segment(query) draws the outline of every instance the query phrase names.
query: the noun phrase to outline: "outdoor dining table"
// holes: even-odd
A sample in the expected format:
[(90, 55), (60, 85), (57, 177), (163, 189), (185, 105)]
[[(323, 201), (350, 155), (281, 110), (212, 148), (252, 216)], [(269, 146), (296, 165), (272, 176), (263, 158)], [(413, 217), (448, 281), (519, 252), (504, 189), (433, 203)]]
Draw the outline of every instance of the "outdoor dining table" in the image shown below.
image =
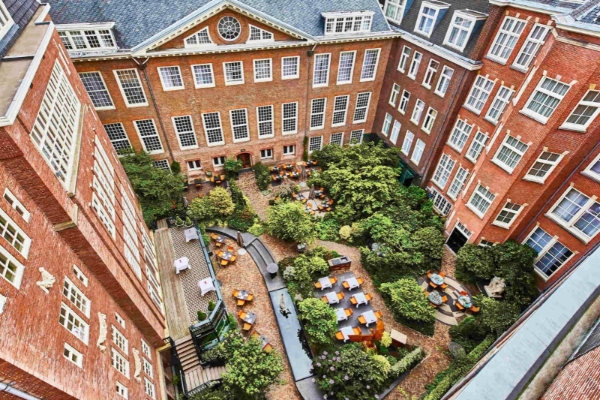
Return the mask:
[(368, 302), (363, 292), (354, 295), (352, 296), (356, 299), (357, 303), (356, 308), (357, 308), (362, 304), (368, 304)]
[(352, 289), (360, 287), (360, 286), (355, 276), (350, 278), (346, 279), (347, 284), (348, 282), (349, 287), (349, 291), (353, 290)]
[(442, 297), (439, 292), (435, 291), (432, 291), (428, 296), (429, 301), (434, 304), (437, 305), (441, 305), (442, 303)]
[(257, 316), (255, 313), (251, 312), (247, 312), (245, 318), (244, 316), (243, 321), (251, 325), (253, 325), (255, 322), (257, 318)]
[(246, 290), (241, 290), (239, 291), (238, 292), (236, 298), (240, 300), (247, 300), (250, 293)]
[(176, 269), (176, 274), (178, 274), (182, 271), (188, 269), (190, 269), (189, 260), (187, 257), (183, 257), (176, 260), (175, 259), (174, 265)]
[(215, 286), (214, 288), (213, 280), (209, 277), (210, 278), (206, 278), (203, 280), (199, 281), (198, 285), (201, 291), (201, 296), (203, 296), (207, 293), (211, 291), (216, 291)]
[(335, 310), (338, 322), (349, 319), (344, 309), (342, 308), (335, 309)]
[(344, 338), (344, 342), (346, 342), (349, 338), (350, 335), (354, 335), (354, 332), (352, 327), (348, 326), (341, 329), (340, 330)]
[(226, 238), (223, 236), (219, 235), (215, 240), (217, 242), (223, 244), (226, 242)]
[(321, 290), (328, 288), (332, 288), (332, 285), (329, 277), (323, 277), (322, 279), (321, 277), (318, 281), (321, 285)]
[(375, 323), (377, 322), (377, 318), (372, 310), (362, 313), (362, 315), (365, 319), (366, 320), (366, 324), (364, 324), (368, 327), (370, 323)]
[(433, 283), (437, 285), (441, 285), (444, 283), (444, 279), (441, 275), (437, 274), (433, 273), (435, 274), (431, 274), (430, 278)]
[(463, 307), (467, 308), (471, 308), (472, 306), (472, 302), (470, 297), (462, 295), (458, 297), (458, 301)]
[(264, 336), (262, 335), (258, 335), (258, 339), (262, 342), (262, 346), (263, 350), (269, 343), (269, 340)]
[(329, 304), (334, 304), (339, 303), (339, 299), (336, 293), (334, 292), (330, 292), (325, 295), (327, 299)]
[(198, 232), (196, 228), (193, 227), (185, 230), (184, 229), (184, 234), (186, 242), (186, 243), (191, 241), (192, 240), (197, 240), (199, 239)]
[(233, 256), (233, 253), (229, 251), (226, 251), (222, 253), (220, 257), (223, 260), (230, 261)]

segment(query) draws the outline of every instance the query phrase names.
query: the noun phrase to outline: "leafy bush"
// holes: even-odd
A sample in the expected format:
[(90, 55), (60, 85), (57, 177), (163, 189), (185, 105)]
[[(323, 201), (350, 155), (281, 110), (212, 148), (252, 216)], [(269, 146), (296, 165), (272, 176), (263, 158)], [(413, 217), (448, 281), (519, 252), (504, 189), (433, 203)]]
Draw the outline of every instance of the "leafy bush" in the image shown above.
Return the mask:
[(173, 161), (170, 165), (170, 170), (175, 174), (180, 174), (181, 172), (181, 166), (179, 162), (175, 161)]
[(214, 389), (208, 388), (188, 398), (188, 400), (229, 400), (230, 398), (226, 392), (221, 389)]
[(449, 332), (453, 341), (463, 346), (468, 353), (470, 351), (475, 347), (489, 334), (488, 330), (473, 316), (468, 316), (459, 323), (460, 324), (451, 327)]
[(344, 156), (344, 149), (337, 145), (325, 145), (320, 151), (316, 151), (312, 153), (312, 158), (318, 160), (319, 166), (325, 169), (332, 165), (340, 162)]
[(208, 195), (202, 198), (196, 198), (193, 200), (188, 208), (188, 214), (193, 218), (199, 221), (209, 221), (220, 218), (224, 218), (230, 215), (234, 212), (235, 206), (229, 193), (225, 188), (217, 187), (210, 191)]
[[(385, 283), (380, 286), (380, 290), (387, 305), (393, 313), (396, 320), (403, 324), (409, 324), (411, 328), (416, 329), (422, 332), (424, 327), (427, 327), (426, 334), (433, 334), (433, 327), (435, 320), (435, 311), (429, 304), (428, 299), (424, 296), (422, 288), (418, 285), (417, 281), (411, 278), (404, 278), (391, 283)], [(415, 328), (416, 324), (420, 328)]]
[(288, 289), (293, 298), (298, 294), (305, 298), (313, 298), (313, 282), (319, 278), (328, 274), (329, 268), (325, 260), (321, 257), (307, 254), (296, 257), (291, 264), (280, 262), (280, 266), (283, 270), (283, 276), (288, 284)]
[(308, 298), (298, 303), (298, 309), (300, 313), (300, 318), (303, 322), (303, 326), (310, 342), (315, 345), (327, 345), (332, 343), (335, 334), (338, 329), (337, 319), (335, 311), (327, 304), (316, 298)]
[(348, 226), (350, 225), (344, 225), (346, 226), (342, 226), (339, 231), (339, 235), (342, 240), (348, 240), (351, 238), (352, 234), (352, 227)]
[(201, 311), (198, 311), (197, 314), (198, 321), (203, 321), (207, 318), (207, 314)]
[(481, 322), (483, 326), (493, 333), (498, 336), (502, 334), (507, 329), (517, 320), (520, 314), (520, 306), (507, 300), (501, 301), (486, 297), (482, 299), (481, 312)]
[(328, 241), (337, 241), (339, 238), (338, 233), (340, 229), (337, 221), (333, 218), (331, 214), (326, 214), (325, 217), (317, 221), (314, 225), (317, 237), (321, 240)]
[(296, 202), (283, 202), (270, 207), (267, 212), (268, 219), (266, 225), (267, 231), (272, 235), (283, 240), (293, 242), (312, 242), (315, 237), (314, 225), (309, 215), (304, 210), (301, 204)]
[(385, 331), (382, 336), (380, 343), (382, 346), (387, 348), (388, 347), (392, 344), (392, 341), (391, 336), (389, 332)]
[(243, 193), (235, 181), (236, 180), (230, 179), (228, 182), (230, 195), (233, 202), (236, 207), (240, 207), (242, 208), (247, 206), (247, 202), (245, 197), (244, 197)]
[(254, 221), (253, 225), (247, 230), (250, 233), (258, 237), (259, 236), (261, 236), (264, 232), (264, 228), (263, 226), (257, 218), (255, 218)]
[(256, 216), (253, 210), (248, 206), (242, 208), (236, 207), (234, 212), (228, 219), (228, 226), (233, 229), (244, 232), (248, 231), (254, 224)]
[(271, 179), (270, 171), (268, 167), (262, 164), (262, 161), (257, 163), (252, 166), (253, 171), (254, 169), (256, 182), (259, 190), (263, 191), (267, 189)]
[(457, 254), (456, 268), (457, 278), (467, 281), (472, 281), (471, 275), (477, 278), (489, 280), (494, 277), (495, 267), (491, 252), (487, 250), (487, 248), (471, 244), (467, 244), (461, 248)]
[(391, 366), (390, 373), (393, 379), (397, 378), (402, 374), (407, 371), (418, 363), (423, 358), (424, 354), (421, 348), (418, 347), (410, 353), (404, 357), (399, 361)]
[(236, 178), (243, 167), (243, 163), (242, 160), (238, 160), (230, 158), (225, 159), (224, 167), (224, 171), (225, 169), (227, 179), (232, 179)]

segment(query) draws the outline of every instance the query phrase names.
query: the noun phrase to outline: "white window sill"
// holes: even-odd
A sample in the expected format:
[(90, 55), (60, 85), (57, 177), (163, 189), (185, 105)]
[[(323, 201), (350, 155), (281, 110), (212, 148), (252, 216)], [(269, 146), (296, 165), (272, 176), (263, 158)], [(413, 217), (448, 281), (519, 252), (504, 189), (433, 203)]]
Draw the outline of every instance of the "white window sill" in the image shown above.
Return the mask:
[(420, 121), (417, 121), (411, 118), (410, 121), (411, 122), (417, 126), (418, 128)]
[(431, 178), (431, 182), (432, 182), (439, 188), (443, 191), (444, 191), (445, 187), (445, 185), (442, 186), (441, 184), (436, 181), (432, 179)]
[(585, 133), (587, 130), (587, 126), (579, 126), (571, 124), (566, 124), (566, 123), (558, 127), (558, 129), (572, 131), (576, 132)]
[(474, 164), (478, 163), (477, 162), (477, 159), (475, 159), (467, 155), (466, 157), (465, 155), (465, 159), (469, 161)]
[(416, 166), (418, 166), (420, 161), (421, 160), (417, 161), (411, 158), (410, 161)]
[(146, 101), (145, 103), (134, 104), (130, 104), (126, 103), (126, 107), (128, 108), (132, 108), (145, 107), (149, 105)]
[(324, 126), (319, 126), (321, 127), (312, 127), (308, 130), (313, 131), (320, 130), (324, 129)]
[(320, 84), (314, 85), (314, 83), (312, 87), (315, 88), (319, 88), (328, 87), (328, 84)]
[[(502, 228), (507, 230), (510, 229), (511, 224), (506, 224), (498, 222), (495, 219), (492, 223), (492, 225)], [(516, 217), (515, 218), (516, 220)]]
[(208, 143), (207, 146), (210, 147), (220, 146), (225, 145), (225, 144), (224, 140), (223, 142), (212, 143)]
[(289, 135), (293, 135), (298, 133), (298, 131), (293, 131), (295, 132), (283, 132), (282, 135), (284, 136)]
[(94, 107), (95, 110), (98, 111), (115, 110), (116, 109), (115, 106), (108, 106), (106, 107)]
[[(422, 35), (428, 38), (430, 38), (431, 35), (433, 31), (433, 29), (432, 28), (432, 32), (426, 32), (415, 29), (414, 32), (415, 33)], [(436, 18), (439, 13), (439, 9), (437, 13), (436, 14)]]
[(507, 61), (507, 59), (502, 59), (489, 54), (490, 53), (486, 54), (484, 58), (488, 59), (501, 65), (506, 65)]
[(339, 86), (345, 85), (352, 84), (352, 81), (346, 81), (344, 82), (336, 82), (336, 85)]
[(395, 103), (389, 102), (388, 100), (388, 104), (395, 108), (396, 107)]
[(494, 125), (497, 125), (498, 121), (499, 120), (493, 120), (491, 117), (490, 119), (487, 115), (483, 118)]
[(295, 154), (283, 154), (283, 157), (286, 158), (290, 158), (295, 156)]
[(346, 125), (346, 124), (345, 120), (343, 123), (333, 124), (331, 126), (332, 128), (341, 127)]
[(420, 85), (424, 87), (428, 90), (429, 90), (431, 89), (431, 85), (428, 85), (424, 83), (423, 83)]
[(586, 176), (591, 179), (596, 180), (594, 181), (600, 182), (600, 176), (589, 171), (583, 171), (580, 173)]
[(470, 202), (466, 204), (469, 209), (476, 215), (482, 220), (485, 214), (480, 212), (480, 211), (470, 204)]
[(271, 78), (267, 79), (262, 79), (258, 80), (256, 79), (255, 78), (254, 83), (262, 83), (267, 82), (271, 82), (274, 80)]
[(408, 157), (409, 153), (410, 152), (407, 152), (403, 149), (401, 149), (401, 153)]
[(398, 109), (398, 112), (402, 114), (403, 115), (405, 115), (406, 111), (404, 109), (404, 111), (400, 109)]
[(509, 67), (512, 69), (522, 73), (526, 73), (528, 72), (528, 68), (526, 68), (513, 64)]
[(445, 97), (445, 93), (440, 92), (436, 90), (435, 89), (434, 94), (435, 94), (440, 97), (443, 98)]
[(414, 81), (415, 81), (416, 77), (416, 75), (412, 76), (411, 75), (407, 75), (408, 78)]
[(544, 185), (546, 179), (544, 177), (544, 179), (536, 177), (528, 176), (530, 175), (525, 175), (522, 179), (526, 181)]
[(358, 121), (353, 121), (353, 124), (359, 124), (366, 123), (367, 120), (362, 120)]
[(152, 155), (156, 155), (165, 153), (164, 152), (164, 150), (158, 150), (156, 151), (149, 151), (151, 152), (145, 151), (148, 153), (146, 154)]
[(185, 89), (185, 87), (181, 87), (165, 88), (163, 86), (163, 91), (168, 92), (183, 90)]
[[(457, 46), (451, 43), (444, 41), (443, 44), (444, 45), (449, 47), (457, 51), (462, 52), (463, 52), (467, 45), (470, 38), (470, 36), (472, 32), (472, 30), (471, 30), (465, 40), (465, 45), (461, 47), (462, 46)], [(473, 25), (475, 21), (472, 21)]]
[(519, 113), (524, 115), (544, 125), (546, 125), (548, 118), (546, 118), (532, 112), (531, 112), (524, 108), (519, 111)]
[(464, 149), (464, 144), (462, 148), (458, 148), (457, 146), (450, 142), (447, 142), (448, 146), (455, 150), (456, 151), (460, 154), (462, 154), (462, 152)]
[[(534, 271), (544, 282), (548, 281), (549, 277), (543, 272), (536, 267), (534, 265)], [(560, 267), (559, 268), (560, 270)]]
[(281, 80), (290, 80), (297, 79), (300, 77), (298, 76), (282, 76)]
[(375, 76), (371, 78), (361, 79), (358, 81), (362, 83), (363, 82), (371, 82), (375, 80)]
[(470, 111), (479, 116), (481, 114), (481, 110), (478, 110), (472, 107), (465, 103), (462, 107)]
[(398, 69), (396, 70), (402, 73), (402, 74), (406, 73), (406, 70), (404, 69)]
[(228, 86), (240, 85), (244, 84), (244, 81), (238, 82), (227, 82), (226, 80), (225, 85)]
[(550, 212), (547, 212), (545, 215), (547, 218), (553, 221), (574, 236), (583, 243), (587, 245), (593, 238), (588, 237), (579, 231), (573, 228), (573, 226), (569, 226), (567, 223)]
[(512, 175), (514, 168), (511, 169), (511, 168), (502, 163), (494, 157), (491, 161), (493, 163), (502, 169), (509, 174)]
[(428, 135), (432, 134), (431, 133), (431, 130), (429, 130), (429, 131), (423, 128), (423, 127), (419, 128)]
[(215, 86), (214, 82), (213, 84), (203, 85), (195, 85), (195, 89), (213, 88), (215, 87)]
[[(263, 139), (267, 139), (274, 138), (275, 135), (273, 134), (269, 135), (265, 135), (261, 136), (258, 137), (259, 140)], [(248, 140), (250, 140), (249, 138)]]
[(180, 147), (181, 150), (184, 151), (196, 149), (197, 149), (200, 147), (197, 145), (193, 146)]

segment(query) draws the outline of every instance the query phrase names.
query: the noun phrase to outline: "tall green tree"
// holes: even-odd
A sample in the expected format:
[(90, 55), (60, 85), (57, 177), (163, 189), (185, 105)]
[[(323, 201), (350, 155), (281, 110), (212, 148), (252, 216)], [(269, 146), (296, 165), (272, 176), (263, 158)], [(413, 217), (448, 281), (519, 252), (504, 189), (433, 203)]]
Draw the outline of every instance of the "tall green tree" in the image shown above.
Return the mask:
[(266, 227), (268, 232), (272, 235), (280, 239), (291, 242), (312, 242), (315, 237), (315, 232), (313, 222), (310, 216), (305, 211), (301, 203), (295, 202), (281, 202), (269, 208), (267, 212), (267, 220)]
[(413, 321), (427, 322), (431, 322), (435, 320), (435, 314), (434, 310), (429, 304), (428, 299), (424, 296), (423, 291), (415, 279), (405, 278), (389, 283), (385, 283), (381, 285), (380, 290), (391, 306), (391, 309), (394, 314)]
[(229, 193), (225, 188), (217, 187), (208, 192), (210, 193), (202, 198), (195, 198), (191, 203), (188, 210), (189, 215), (199, 221), (208, 221), (225, 218), (229, 216), (234, 212), (235, 206)]
[(319, 299), (315, 298), (309, 298), (298, 303), (298, 308), (304, 328), (311, 342), (316, 345), (328, 345), (332, 343), (335, 334), (338, 329), (337, 317), (333, 308)]

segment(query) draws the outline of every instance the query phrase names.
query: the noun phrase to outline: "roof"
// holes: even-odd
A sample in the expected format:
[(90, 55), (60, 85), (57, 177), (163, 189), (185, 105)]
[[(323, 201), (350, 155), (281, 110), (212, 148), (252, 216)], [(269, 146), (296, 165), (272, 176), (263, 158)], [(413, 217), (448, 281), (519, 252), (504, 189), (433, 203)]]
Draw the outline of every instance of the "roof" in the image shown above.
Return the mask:
[(544, 400), (562, 400), (566, 399), (573, 400), (587, 400), (600, 398), (600, 385), (597, 384), (600, 380), (600, 370), (599, 366), (600, 354), (600, 348), (596, 348), (583, 356), (566, 365), (561, 371), (541, 399)]
[(0, 40), (0, 58), (2, 58), (14, 43), (40, 6), (40, 4), (35, 0), (2, 0), (15, 24), (7, 34), (7, 35)]
[[(47, 0), (52, 6), (50, 13), (55, 24), (115, 22), (114, 32), (119, 48), (132, 48), (171, 26), (198, 9), (220, 4), (228, 0), (64, 0)], [(324, 20), (321, 14), (325, 12), (356, 11), (374, 11), (372, 32), (389, 32), (390, 29), (376, 0), (331, 0), (323, 1), (291, 0), (229, 0), (232, 4), (239, 3), (271, 17), (276, 20), (291, 26), (311, 37), (324, 36)], [(143, 12), (148, 9), (152, 12)]]

